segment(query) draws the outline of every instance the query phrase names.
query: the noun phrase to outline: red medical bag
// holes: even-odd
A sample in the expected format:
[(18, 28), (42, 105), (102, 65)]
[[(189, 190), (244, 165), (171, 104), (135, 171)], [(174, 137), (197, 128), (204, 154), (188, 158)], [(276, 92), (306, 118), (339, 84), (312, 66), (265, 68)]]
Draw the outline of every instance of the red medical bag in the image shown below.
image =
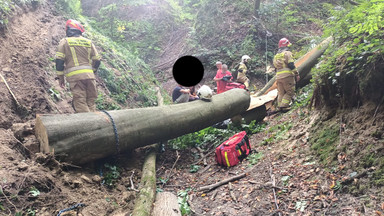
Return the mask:
[(223, 166), (229, 167), (234, 166), (237, 164), (249, 155), (251, 151), (250, 143), (245, 131), (243, 131), (236, 134), (224, 142), (216, 148), (216, 159), (217, 163)]

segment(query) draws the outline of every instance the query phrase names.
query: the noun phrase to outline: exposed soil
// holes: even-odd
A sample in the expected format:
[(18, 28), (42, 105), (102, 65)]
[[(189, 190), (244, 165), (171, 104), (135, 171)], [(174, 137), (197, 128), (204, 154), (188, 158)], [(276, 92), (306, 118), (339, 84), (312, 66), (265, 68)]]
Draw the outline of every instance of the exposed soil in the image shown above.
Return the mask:
[[(171, 171), (172, 164), (176, 161), (176, 152), (160, 155), (160, 168), (159, 177), (166, 179), (170, 174), (171, 178), (164, 186), (164, 190), (175, 192), (189, 189), (189, 202), (193, 211), (193, 215), (280, 215), (322, 215), (379, 215), (383, 213), (384, 203), (383, 188), (369, 187), (352, 195), (350, 188), (360, 185), (368, 185), (370, 181), (367, 177), (372, 175), (373, 168), (367, 168), (363, 170), (357, 168), (362, 155), (349, 153), (339, 154), (338, 159), (332, 170), (329, 165), (323, 165), (311, 149), (309, 138), (311, 130), (322, 118), (321, 112), (302, 109), (282, 115), (278, 114), (264, 119), (269, 123), (265, 131), (251, 136), (250, 141), (253, 149), (263, 154), (263, 158), (254, 166), (249, 159), (236, 166), (229, 168), (220, 167), (215, 161), (214, 154), (209, 150), (207, 170), (200, 162), (201, 169), (196, 173), (190, 173), (191, 165), (196, 162), (197, 150), (193, 151), (180, 152), (182, 160), (178, 162), (175, 169)], [(382, 123), (371, 125), (374, 116), (364, 115), (367, 121), (361, 122), (361, 110), (369, 110), (368, 106), (359, 110), (337, 115), (336, 119), (346, 116), (350, 117), (347, 125), (342, 121), (342, 126), (348, 128), (342, 132), (342, 139), (339, 145), (359, 151), (363, 145), (373, 144), (378, 150), (373, 151), (379, 154), (383, 154), (383, 141), (369, 135), (378, 127), (382, 127)], [(197, 190), (202, 186), (209, 185), (242, 173), (247, 173), (246, 177), (232, 182), (236, 201), (229, 195), (228, 183), (209, 192), (201, 192)], [(292, 128), (278, 141), (264, 145), (262, 141), (271, 136), (270, 128), (288, 121), (292, 124)], [(349, 176), (355, 171), (358, 177), (348, 181)], [(360, 144), (355, 145), (351, 144), (354, 139), (362, 140)], [(357, 127), (364, 127), (364, 130), (352, 130)], [(345, 182), (341, 186), (336, 182)], [(280, 207), (277, 211), (276, 203)], [(381, 113), (379, 119), (384, 117)]]
[[(249, 159), (232, 168), (221, 168), (214, 160), (214, 154), (210, 153), (207, 157), (209, 168), (204, 169), (204, 165), (200, 164), (201, 168), (197, 173), (190, 173), (190, 165), (198, 161), (197, 150), (193, 149), (178, 151), (168, 149), (163, 153), (158, 155), (157, 166), (157, 178), (170, 179), (163, 185), (160, 181), (157, 188), (176, 193), (189, 188), (189, 203), (193, 211), (193, 215), (280, 215), (350, 215), (379, 215), (384, 213), (384, 188), (367, 187), (363, 190), (352, 192), (348, 187), (368, 184), (368, 178), (372, 174), (369, 166), (364, 170), (358, 169), (360, 158), (359, 152), (369, 145), (376, 146), (371, 151), (383, 156), (383, 141), (384, 121), (383, 110), (376, 107), (362, 107), (358, 109), (325, 117), (321, 112), (304, 109), (272, 116), (264, 120), (269, 123), (265, 132), (250, 136), (252, 148), (263, 154), (263, 158), (254, 166)], [(39, 154), (38, 143), (34, 135), (34, 119), (38, 113), (73, 113), (70, 95), (67, 90), (61, 89), (56, 81), (52, 62), (58, 42), (64, 35), (64, 18), (56, 15), (49, 1), (35, 9), (31, 8), (20, 9), (11, 21), (6, 32), (0, 39), (0, 70), (18, 101), (29, 112), (20, 112), (4, 82), (0, 81), (0, 215), (13, 215), (17, 212), (22, 212), (26, 215), (57, 215), (59, 211), (81, 203), (86, 205), (73, 212), (67, 215), (129, 215), (133, 208), (139, 185), (145, 149), (141, 149), (80, 167), (56, 161), (52, 155)], [(313, 128), (321, 121), (327, 121), (332, 119), (342, 128), (340, 147), (347, 146), (348, 150), (341, 155), (333, 170), (326, 168), (313, 153), (309, 139)], [(208, 192), (196, 192), (199, 187), (217, 182), (240, 173), (247, 173), (246, 177), (232, 182), (236, 202), (229, 195), (228, 183)], [(265, 145), (261, 143), (272, 134), (267, 129), (288, 121), (292, 123), (292, 128), (279, 140)], [(112, 171), (105, 164), (118, 169), (119, 174), (112, 187), (108, 186), (107, 177)], [(335, 183), (341, 182), (353, 172), (357, 172), (358, 177), (341, 188)], [(53, 88), (60, 92), (61, 99), (56, 99), (49, 90)], [(103, 91), (102, 85), (98, 85), (99, 91)], [(178, 153), (181, 158), (175, 164)], [(214, 149), (204, 149), (208, 153)], [(358, 175), (367, 171), (366, 175)]]

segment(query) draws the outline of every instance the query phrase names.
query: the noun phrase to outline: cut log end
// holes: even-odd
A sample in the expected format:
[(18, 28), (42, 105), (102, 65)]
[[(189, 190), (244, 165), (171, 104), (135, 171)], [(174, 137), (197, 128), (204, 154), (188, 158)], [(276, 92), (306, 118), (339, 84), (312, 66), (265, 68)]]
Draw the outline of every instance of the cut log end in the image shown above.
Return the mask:
[(47, 130), (42, 121), (39, 114), (37, 114), (36, 118), (35, 131), (35, 135), (38, 140), (40, 144), (40, 152), (45, 153), (50, 153), (51, 151), (49, 147), (49, 141), (48, 137)]
[(178, 199), (176, 195), (175, 195), (170, 192), (161, 192), (156, 194), (156, 202), (155, 200), (152, 216), (181, 216), (181, 214), (178, 203)]

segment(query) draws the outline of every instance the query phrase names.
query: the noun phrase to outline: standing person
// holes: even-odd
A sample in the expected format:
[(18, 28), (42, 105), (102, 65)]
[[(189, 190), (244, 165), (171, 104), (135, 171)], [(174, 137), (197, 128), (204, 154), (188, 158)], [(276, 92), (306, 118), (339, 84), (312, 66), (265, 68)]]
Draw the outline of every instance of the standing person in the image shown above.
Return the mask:
[(82, 25), (78, 21), (69, 19), (66, 23), (65, 28), (67, 37), (60, 41), (56, 54), (56, 68), (59, 81), (61, 87), (65, 88), (65, 81), (64, 76), (69, 84), (73, 97), (73, 105), (76, 113), (85, 112), (96, 112), (96, 106), (95, 101), (97, 97), (97, 92), (95, 76), (94, 74), (100, 65), (100, 58), (96, 49), (91, 40), (82, 37), (82, 33), (85, 31)]
[(236, 82), (237, 82), (241, 83), (245, 85), (246, 89), (248, 89), (249, 85), (249, 80), (247, 76), (246, 76), (248, 69), (248, 60), (252, 59), (247, 55), (243, 55), (241, 59), (240, 65), (237, 72), (237, 78)]
[(221, 73), (222, 66), (222, 62), (218, 61), (216, 63), (217, 70), (218, 68), (217, 72), (218, 74), (220, 70)]
[[(290, 108), (290, 103), (295, 93), (295, 87), (296, 81), (299, 81), (300, 77), (298, 72), (294, 64), (294, 60), (292, 56), (292, 52), (288, 51), (291, 44), (287, 38), (282, 38), (279, 42), (278, 46), (279, 48), (278, 53), (274, 57), (273, 63), (276, 69), (276, 81), (278, 92), (278, 109), (281, 111), (288, 111)], [(296, 80), (294, 79), (296, 75)]]
[(225, 63), (220, 70), (219, 69), (216, 75), (213, 80), (216, 81), (217, 85), (217, 94), (219, 94), (226, 91), (226, 86), (228, 82), (228, 81), (232, 80), (232, 74), (228, 71), (228, 67)]
[(179, 84), (177, 87), (175, 87), (172, 93), (172, 99), (174, 103), (184, 103), (189, 101), (190, 95), (190, 91), (192, 91), (188, 88), (184, 87), (183, 86)]

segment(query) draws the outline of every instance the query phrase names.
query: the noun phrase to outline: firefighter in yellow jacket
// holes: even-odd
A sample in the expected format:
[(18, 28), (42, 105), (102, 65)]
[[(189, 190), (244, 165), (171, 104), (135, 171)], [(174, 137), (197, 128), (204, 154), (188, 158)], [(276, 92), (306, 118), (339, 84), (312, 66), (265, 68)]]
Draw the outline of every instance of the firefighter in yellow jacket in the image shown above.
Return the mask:
[(67, 37), (60, 41), (56, 55), (56, 68), (61, 88), (65, 86), (65, 81), (64, 76), (69, 84), (73, 97), (73, 104), (74, 108), (77, 113), (84, 112), (92, 112), (96, 111), (96, 106), (95, 101), (97, 97), (97, 91), (94, 71), (95, 73), (100, 65), (100, 58), (94, 44), (88, 39), (81, 36), (84, 31), (83, 26), (78, 21), (69, 19), (65, 25)]
[(247, 90), (249, 86), (249, 78), (246, 76), (248, 68), (248, 60), (252, 59), (247, 55), (243, 55), (241, 59), (241, 60), (237, 73), (237, 78), (236, 82), (243, 83), (246, 87)]
[[(288, 39), (282, 38), (279, 42), (279, 48), (278, 53), (274, 56), (273, 63), (275, 67), (276, 71), (276, 81), (278, 92), (278, 107), (280, 111), (286, 111), (290, 109), (290, 103), (295, 93), (295, 84), (300, 78), (299, 74), (294, 64), (294, 60), (292, 56), (292, 52), (288, 51), (291, 44)], [(296, 81), (295, 79), (296, 76)]]

